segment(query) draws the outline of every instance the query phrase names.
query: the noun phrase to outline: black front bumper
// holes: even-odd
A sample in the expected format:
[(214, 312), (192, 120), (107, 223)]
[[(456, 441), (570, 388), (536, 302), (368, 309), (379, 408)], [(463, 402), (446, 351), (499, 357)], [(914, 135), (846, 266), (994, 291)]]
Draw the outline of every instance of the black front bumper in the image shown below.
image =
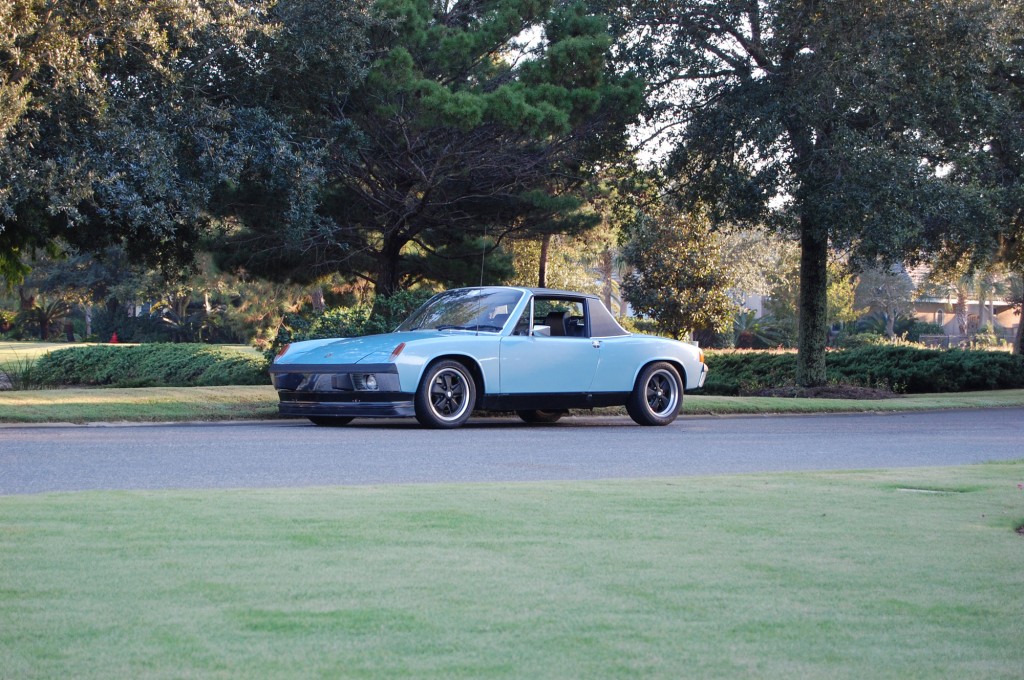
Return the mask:
[(413, 395), (396, 392), (383, 393), (336, 394), (321, 392), (302, 392), (279, 390), (279, 413), (284, 416), (306, 417), (315, 416), (344, 417), (406, 417), (415, 415)]
[[(415, 415), (413, 394), (402, 392), (396, 366), (392, 364), (273, 364), (269, 370), (280, 400), (279, 409), (280, 415), (302, 417), (318, 416), (335, 417), (405, 417)], [(372, 374), (377, 381), (377, 389), (366, 389), (365, 377)]]

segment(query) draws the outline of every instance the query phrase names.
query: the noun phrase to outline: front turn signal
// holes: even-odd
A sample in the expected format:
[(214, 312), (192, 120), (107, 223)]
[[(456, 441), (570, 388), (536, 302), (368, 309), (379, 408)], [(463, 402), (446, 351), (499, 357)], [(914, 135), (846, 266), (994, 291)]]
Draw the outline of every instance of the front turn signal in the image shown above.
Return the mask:
[(402, 352), (405, 348), (406, 344), (402, 342), (394, 348), (389, 358), (389, 361), (394, 361)]

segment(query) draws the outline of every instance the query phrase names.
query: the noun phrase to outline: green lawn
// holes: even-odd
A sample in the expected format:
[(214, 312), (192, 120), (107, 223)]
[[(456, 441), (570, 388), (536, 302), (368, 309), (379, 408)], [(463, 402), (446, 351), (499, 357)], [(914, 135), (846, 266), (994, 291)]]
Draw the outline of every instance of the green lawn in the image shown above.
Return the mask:
[[(90, 422), (101, 421), (160, 421), (254, 419), (276, 417), (278, 397), (271, 386), (224, 386), (220, 387), (33, 390), (21, 391), (0, 391), (0, 423)], [(1024, 389), (973, 393), (915, 395), (887, 400), (794, 399), (790, 398), (685, 396), (683, 414), (696, 415), (853, 412), (867, 411), (891, 412), (956, 408), (1024, 407)], [(596, 414), (625, 414), (624, 409), (597, 409)]]
[(1024, 461), (957, 468), (591, 482), (217, 491), (105, 492), (0, 497), (0, 676), (15, 678), (309, 678), (687, 678), (1020, 678), (1024, 669), (1024, 538), (1014, 531), (1024, 520)]

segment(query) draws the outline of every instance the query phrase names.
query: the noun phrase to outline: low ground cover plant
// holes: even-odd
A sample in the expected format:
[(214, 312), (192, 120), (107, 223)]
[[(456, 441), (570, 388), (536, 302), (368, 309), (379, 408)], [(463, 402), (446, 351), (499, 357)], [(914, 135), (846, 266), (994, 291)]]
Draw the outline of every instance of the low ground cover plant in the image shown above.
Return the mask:
[(241, 352), (233, 348), (196, 344), (153, 343), (134, 346), (120, 345), (81, 346), (52, 352), (38, 359), (33, 374), (39, 383), (50, 386), (69, 386), (73, 385), (131, 387), (176, 386), (253, 385), (269, 384), (270, 380), (266, 370), (266, 360), (259, 356)]
[[(950, 350), (928, 349), (908, 346), (868, 345), (846, 350), (830, 352), (827, 358), (827, 369), (830, 382), (890, 390), (894, 392), (914, 394), (1024, 388), (1024, 357), (1001, 352), (954, 349)], [(741, 395), (795, 384), (796, 354), (787, 352), (708, 352), (709, 375), (704, 388), (704, 394), (723, 395)]]

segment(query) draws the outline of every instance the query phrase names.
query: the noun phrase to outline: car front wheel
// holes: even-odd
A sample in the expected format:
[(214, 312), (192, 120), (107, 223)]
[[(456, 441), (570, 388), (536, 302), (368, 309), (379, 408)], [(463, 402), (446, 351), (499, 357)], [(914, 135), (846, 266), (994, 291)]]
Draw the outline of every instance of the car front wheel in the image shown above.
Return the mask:
[(678, 415), (682, 403), (683, 389), (679, 374), (673, 365), (663, 362), (658, 362), (645, 367), (638, 377), (633, 391), (627, 403), (627, 410), (631, 418), (638, 424), (651, 426), (660, 425), (667, 425), (674, 421)]
[(442, 360), (430, 366), (424, 374), (416, 393), (415, 402), (415, 414), (418, 421), (426, 427), (448, 429), (461, 426), (470, 417), (476, 397), (476, 387), (470, 371), (458, 361)]

